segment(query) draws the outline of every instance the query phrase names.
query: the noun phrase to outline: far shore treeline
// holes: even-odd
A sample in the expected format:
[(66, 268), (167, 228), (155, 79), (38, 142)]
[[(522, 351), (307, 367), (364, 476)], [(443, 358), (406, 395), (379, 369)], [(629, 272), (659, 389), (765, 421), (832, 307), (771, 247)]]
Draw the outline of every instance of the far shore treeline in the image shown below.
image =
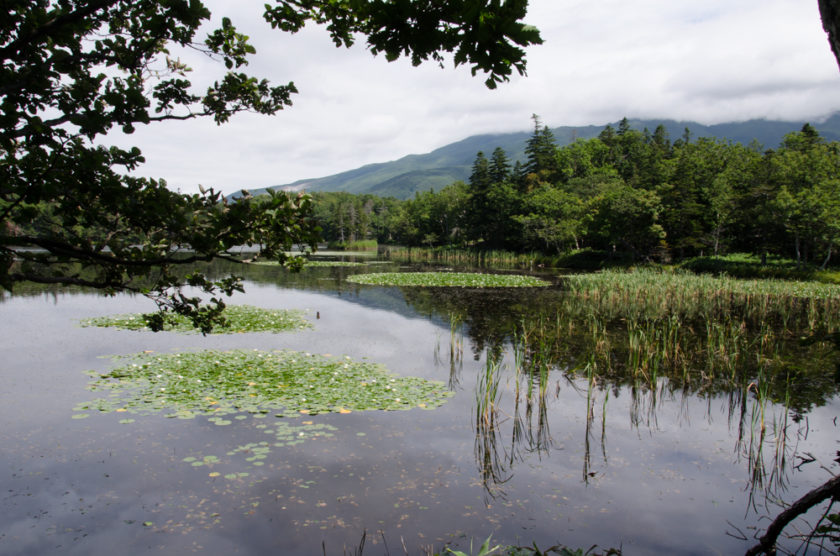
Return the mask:
[(824, 140), (810, 123), (786, 135), (777, 149), (764, 149), (757, 142), (747, 145), (714, 138), (693, 138), (689, 130), (673, 141), (663, 126), (643, 131), (632, 129), (627, 119), (604, 129), (597, 138), (581, 139), (559, 148), (551, 131), (534, 115), (534, 131), (526, 145), (524, 161), (513, 163), (504, 149), (477, 153), (468, 182), (457, 181), (438, 191), (430, 190), (407, 200), (341, 192), (314, 192), (315, 210), (325, 241), (344, 242), (375, 239), (380, 243), (430, 247), (449, 246), (467, 249), (536, 252), (551, 256), (585, 249), (631, 260), (679, 260), (691, 257), (739, 252), (764, 257), (771, 254), (795, 260), (798, 265), (827, 266), (840, 239), (840, 142)]

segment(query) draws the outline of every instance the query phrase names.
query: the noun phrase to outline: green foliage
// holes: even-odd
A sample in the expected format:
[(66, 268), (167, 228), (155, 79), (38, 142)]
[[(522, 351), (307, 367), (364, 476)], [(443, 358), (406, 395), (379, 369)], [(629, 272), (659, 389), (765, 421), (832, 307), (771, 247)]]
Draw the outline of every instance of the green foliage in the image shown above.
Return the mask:
[(308, 20), (326, 25), (336, 46), (351, 46), (360, 34), (366, 37), (369, 50), (374, 54), (384, 53), (389, 62), (406, 55), (415, 66), (428, 59), (443, 63), (445, 53), (453, 53), (454, 65), (471, 64), (472, 75), (480, 71), (489, 75), (485, 83), (489, 88), (495, 88), (499, 82), (507, 81), (514, 69), (521, 74), (525, 73), (524, 47), (542, 42), (537, 29), (519, 22), (527, 13), (527, 1), (507, 2), (502, 9), (496, 4), (477, 3), (461, 0), (435, 4), (423, 3), (372, 3), (359, 1), (340, 3), (329, 0), (303, 0), (294, 2), (281, 1), (277, 7), (266, 6), (265, 18), (274, 27), (293, 32), (300, 30)]
[(348, 261), (340, 261), (320, 260), (318, 261), (308, 261), (304, 268), (312, 268), (335, 267), (350, 267), (365, 266), (365, 263), (356, 262)]
[[(551, 554), (562, 556), (583, 556), (601, 554), (606, 556), (621, 555), (621, 551), (617, 549), (609, 549), (603, 552), (595, 552), (596, 546), (591, 547), (587, 550), (579, 549), (574, 549), (559, 545), (548, 548), (544, 550), (539, 549), (535, 544), (529, 547), (525, 546), (506, 546), (498, 545), (490, 547), (491, 534), (484, 542), (474, 554), (474, 556), (489, 556), (493, 554), (498, 554), (502, 556), (547, 556)], [(457, 556), (473, 556), (473, 548), (471, 542), (469, 552), (465, 552), (446, 548), (446, 554), (453, 554)]]
[(543, 185), (529, 195), (523, 204), (522, 213), (513, 217), (522, 226), (522, 241), (525, 247), (547, 253), (563, 253), (573, 247), (578, 248), (584, 233), (584, 222), (585, 206), (580, 197), (557, 188)]
[[(502, 547), (499, 545), (490, 548), (491, 535), (484, 541), (478, 551), (474, 556), (488, 556), (494, 553)], [(468, 554), (461, 551), (453, 551), (447, 547), (446, 552), (458, 556), (472, 556), (472, 554)], [(472, 553), (472, 546), (469, 552)]]
[(504, 287), (540, 287), (549, 286), (549, 283), (534, 277), (517, 275), (447, 272), (403, 272), (399, 273), (381, 273), (352, 275), (347, 278), (348, 282), (363, 284), (393, 286), (448, 287), (487, 288)]
[(440, 192), (428, 191), (393, 209), (392, 240), (410, 246), (438, 247), (450, 246), (481, 250), (540, 251), (545, 258), (564, 257), (568, 252), (586, 250), (608, 253), (609, 260), (678, 260), (711, 254), (717, 256), (736, 250), (763, 256), (776, 254), (794, 258), (799, 267), (816, 266), (826, 272), (840, 237), (840, 142), (827, 142), (808, 124), (801, 131), (787, 134), (778, 150), (763, 151), (755, 142), (747, 146), (718, 139), (692, 139), (690, 131), (672, 144), (662, 124), (652, 132), (635, 130), (625, 118), (616, 129), (608, 125), (597, 138), (575, 141), (558, 149), (549, 132), (535, 116), (535, 130), (525, 149), (531, 166), (510, 168), (505, 150), (496, 148), (490, 161), (481, 151), (476, 155), (468, 185), (458, 182)]
[(658, 221), (661, 210), (661, 201), (655, 193), (626, 186), (620, 186), (597, 197), (591, 201), (587, 224), (596, 247), (606, 248), (621, 245), (638, 258), (647, 258), (657, 247), (664, 246), (665, 232)]
[(330, 248), (341, 249), (376, 249), (377, 241), (388, 241), (392, 233), (392, 213), (399, 202), (394, 199), (377, 197), (373, 195), (354, 195), (342, 192), (333, 193), (314, 193), (313, 197), (315, 201), (314, 218), (320, 227), (323, 238), (330, 244)]
[[(147, 321), (154, 330), (164, 327), (164, 311), (184, 316), (205, 333), (218, 323), (225, 306), (222, 298), (242, 289), (236, 276), (214, 280), (198, 272), (187, 274), (174, 269), (197, 262), (230, 257), (230, 249), (239, 245), (260, 246), (260, 257), (284, 263), (293, 244), (315, 247), (320, 237), (310, 197), (274, 193), (254, 198), (246, 193), (229, 202), (211, 189), (192, 196), (168, 190), (166, 182), (136, 176), (144, 159), (139, 149), (103, 145), (107, 132), (131, 133), (140, 125), (208, 117), (220, 125), (241, 111), (270, 115), (291, 104), (295, 84), (273, 85), (244, 71), (256, 50), (226, 17), (202, 39), (197, 33), (212, 14), (200, 1), (108, 0), (95, 2), (12, 2), (0, 23), (2, 65), (0, 77), (0, 285), (6, 290), (23, 281), (93, 287), (107, 292), (134, 291), (151, 297), (163, 313)], [(470, 64), (473, 74), (484, 71), (490, 88), (525, 70), (524, 47), (542, 42), (537, 30), (520, 22), (527, 10), (527, 0), (480, 6), (465, 0), (440, 4), (308, 0), (265, 5), (264, 19), (282, 32), (297, 32), (309, 21), (326, 25), (336, 46), (348, 46), (363, 36), (370, 51), (392, 60), (405, 55), (416, 65), (428, 58), (441, 63), (448, 52), (456, 65)], [(169, 54), (181, 48), (195, 49), (217, 62), (218, 75), (203, 91), (188, 79), (191, 68)], [(208, 295), (210, 302), (182, 293), (185, 284)]]

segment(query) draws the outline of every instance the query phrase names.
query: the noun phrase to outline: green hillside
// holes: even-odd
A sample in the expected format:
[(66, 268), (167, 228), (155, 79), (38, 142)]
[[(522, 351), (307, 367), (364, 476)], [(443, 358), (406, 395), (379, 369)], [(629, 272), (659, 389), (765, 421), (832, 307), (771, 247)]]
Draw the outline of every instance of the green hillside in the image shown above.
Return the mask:
[[(313, 191), (345, 191), (358, 194), (367, 193), (404, 199), (412, 197), (418, 191), (433, 189), (438, 190), (455, 181), (468, 179), (477, 152), (483, 151), (488, 157), (497, 146), (503, 148), (512, 161), (523, 160), (525, 144), (532, 132), (524, 131), (511, 133), (476, 135), (442, 147), (426, 154), (409, 155), (394, 161), (367, 165), (334, 175), (275, 186), (271, 188)], [(686, 128), (690, 130), (692, 140), (702, 137), (714, 137), (747, 144), (756, 139), (764, 148), (776, 148), (785, 134), (799, 130), (805, 122), (790, 122), (763, 120), (727, 123), (706, 126), (695, 122), (664, 120), (646, 120), (630, 119), (631, 127), (640, 130), (646, 128), (652, 131), (660, 124), (665, 126), (672, 141), (682, 137)], [(579, 127), (565, 126), (552, 129), (559, 147), (580, 138), (585, 139), (596, 137), (606, 126), (592, 125)], [(827, 140), (840, 140), (840, 114), (835, 114), (824, 122), (813, 124)], [(256, 189), (253, 194), (263, 193), (266, 189)]]

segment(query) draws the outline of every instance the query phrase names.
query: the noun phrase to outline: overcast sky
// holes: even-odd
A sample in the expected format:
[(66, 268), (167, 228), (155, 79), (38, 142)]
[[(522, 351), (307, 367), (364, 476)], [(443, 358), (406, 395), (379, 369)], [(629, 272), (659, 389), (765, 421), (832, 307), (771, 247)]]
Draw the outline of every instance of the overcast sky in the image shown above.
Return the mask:
[[(423, 153), (474, 134), (531, 130), (530, 116), (536, 112), (548, 126), (603, 124), (627, 117), (692, 120), (707, 124), (756, 118), (818, 121), (840, 110), (840, 72), (827, 44), (815, 0), (531, 0), (527, 21), (539, 27), (545, 42), (528, 50), (528, 74), (488, 91), (481, 76), (472, 77), (468, 67), (441, 69), (432, 62), (416, 68), (404, 60), (389, 63), (381, 56), (375, 58), (360, 44), (348, 50), (335, 48), (324, 31), (314, 26), (292, 36), (272, 29), (261, 18), (263, 2), (206, 0), (216, 22), (228, 15), (258, 50), (249, 70), (278, 84), (293, 81), (299, 90), (292, 107), (270, 117), (242, 113), (220, 127), (210, 121), (172, 122), (144, 127), (118, 143), (139, 145), (147, 159), (139, 174), (167, 179), (171, 187), (190, 193), (200, 184), (230, 192), (334, 174), (370, 163), (392, 161), (408, 154)], [(191, 77), (196, 84), (218, 78), (224, 68), (209, 60), (194, 56), (185, 60), (195, 69)]]

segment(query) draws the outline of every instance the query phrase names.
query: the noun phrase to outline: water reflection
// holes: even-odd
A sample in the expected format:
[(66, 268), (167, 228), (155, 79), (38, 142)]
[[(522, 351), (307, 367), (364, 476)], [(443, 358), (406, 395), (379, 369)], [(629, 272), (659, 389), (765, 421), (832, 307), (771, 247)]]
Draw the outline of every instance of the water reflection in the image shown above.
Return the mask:
[[(688, 421), (689, 406), (697, 397), (685, 384), (673, 384), (669, 378), (660, 378), (654, 386), (644, 381), (625, 387), (609, 383), (588, 365), (579, 373), (554, 367), (533, 354), (528, 354), (521, 344), (511, 345), (513, 372), (500, 363), (501, 356), (488, 354), (483, 372), (479, 373), (476, 388), (475, 454), (483, 485), (490, 500), (505, 495), (505, 485), (515, 476), (515, 467), (533, 457), (550, 457), (554, 444), (550, 428), (550, 403), (559, 401), (561, 388), (569, 388), (583, 398), (584, 422), (581, 482), (588, 484), (609, 466), (607, 427), (611, 391), (631, 396), (628, 420), (631, 429), (643, 429), (654, 435), (660, 427), (658, 408), (665, 402), (678, 404)], [(770, 402), (766, 383), (763, 390), (754, 382), (745, 387), (722, 394), (707, 395), (704, 418), (711, 425), (715, 418), (713, 401), (723, 401), (730, 427), (736, 431), (731, 449), (735, 462), (744, 465), (746, 477), (743, 483), (751, 511), (756, 515), (769, 515), (772, 506), (785, 499), (793, 471), (815, 459), (798, 451), (799, 441), (807, 439), (809, 429), (807, 417), (803, 418), (789, 408), (790, 392), (785, 393), (783, 404)], [(513, 404), (501, 405), (499, 387), (507, 379), (513, 380)], [(550, 387), (551, 380), (558, 372), (564, 376)], [(790, 464), (795, 460), (801, 461), (798, 467)]]
[[(66, 322), (99, 298), (74, 293), (76, 301), (58, 313), (51, 307), (43, 322), (17, 331), (11, 323), (28, 301), (14, 298), (3, 304), (6, 337), (42, 335), (2, 351), (8, 386), (0, 412), (6, 424), (4, 462), (7, 468), (41, 470), (87, 498), (120, 499), (120, 515), (108, 517), (108, 507), (88, 510), (114, 531), (107, 541), (118, 540), (121, 520), (160, 522), (157, 539), (177, 530), (208, 546), (252, 552), (319, 553), (324, 538), (328, 554), (343, 546), (357, 546), (363, 530), (369, 530), (367, 552), (377, 555), (373, 532), (383, 530), (389, 540), (405, 536), (408, 548), (460, 539), (465, 550), (471, 537), (521, 544), (626, 546), (629, 553), (742, 552), (750, 542), (725, 536), (730, 530), (759, 531), (779, 506), (822, 479), (836, 447), (837, 354), (830, 342), (805, 343), (735, 326), (614, 321), (603, 326), (564, 301), (564, 291), (469, 290), (359, 287), (343, 281), (349, 273), (374, 271), (372, 267), (312, 268), (296, 275), (271, 267), (249, 267), (245, 303), (317, 309), (321, 317), (314, 331), (289, 336), (261, 335), (205, 339), (76, 329)], [(248, 479), (232, 483), (195, 472), (180, 460), (191, 452), (219, 454), (265, 436), (248, 420), (226, 427), (150, 419), (127, 426), (105, 417), (88, 419), (82, 430), (67, 422), (67, 409), (86, 396), (80, 370), (104, 366), (96, 357), (108, 353), (207, 347), (219, 348), (282, 348), (366, 356), (400, 373), (443, 379), (457, 395), (440, 410), (311, 417), (339, 429), (335, 437), (279, 451)], [(49, 498), (42, 479), (17, 477), (3, 481), (8, 516), (24, 505), (33, 516), (39, 508), (31, 500)], [(732, 359), (726, 350), (706, 350), (709, 340), (748, 348), (749, 358)], [(122, 297), (118, 306), (96, 306), (96, 312), (137, 310)], [(139, 553), (147, 544), (136, 526), (129, 547)], [(94, 529), (89, 520), (76, 515), (64, 522)], [(65, 468), (72, 460), (96, 469), (97, 473)], [(50, 387), (48, 399), (40, 400), (36, 379)], [(660, 346), (658, 358), (642, 357), (653, 344)], [(104, 473), (119, 479), (119, 485), (101, 481)], [(24, 517), (17, 516), (15, 531), (23, 531)]]
[(691, 406), (704, 399), (706, 423), (715, 420), (715, 401), (723, 401), (734, 440), (730, 449), (735, 462), (744, 466), (747, 503), (754, 513), (785, 497), (797, 458), (804, 463), (797, 446), (808, 435), (808, 411), (825, 404), (838, 393), (839, 350), (829, 341), (804, 341), (776, 331), (769, 322), (739, 322), (727, 319), (687, 322), (672, 314), (663, 319), (632, 319), (608, 322), (587, 313), (554, 288), (523, 292), (512, 290), (460, 290), (444, 288), (401, 288), (402, 298), (418, 313), (450, 325), (449, 356), (449, 383), (452, 390), (463, 386), (463, 335), (468, 336), (474, 359), (485, 361), (474, 381), (475, 460), (488, 501), (503, 498), (518, 464), (549, 457), (556, 446), (551, 433), (551, 404), (559, 401), (561, 388), (570, 388), (583, 399), (583, 418), (581, 482), (588, 484), (610, 465), (608, 445), (608, 411), (612, 395), (630, 395), (628, 427), (654, 434), (664, 425), (660, 422), (661, 404), (677, 404), (682, 418), (690, 428)]

